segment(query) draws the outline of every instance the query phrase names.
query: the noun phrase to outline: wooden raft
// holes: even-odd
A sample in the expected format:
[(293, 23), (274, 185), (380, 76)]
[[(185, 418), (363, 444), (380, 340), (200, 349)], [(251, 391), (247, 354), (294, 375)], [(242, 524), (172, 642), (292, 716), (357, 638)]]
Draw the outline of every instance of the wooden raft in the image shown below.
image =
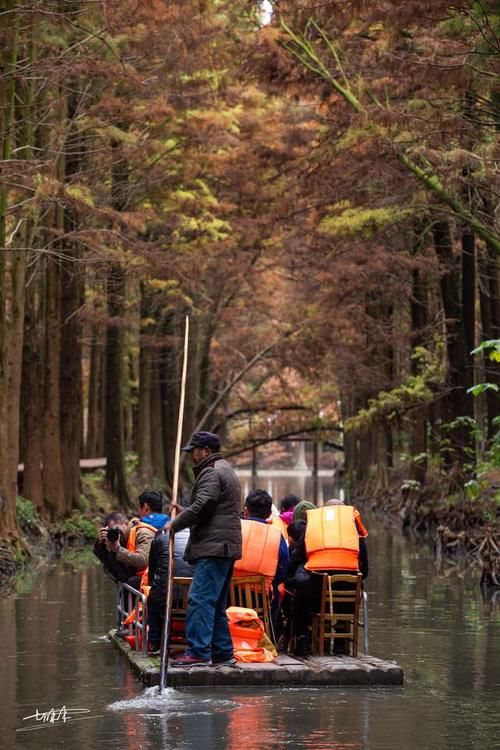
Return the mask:
[[(194, 687), (268, 687), (301, 686), (305, 687), (366, 686), (402, 686), (404, 678), (402, 668), (394, 662), (382, 660), (372, 656), (362, 656), (355, 658), (344, 656), (339, 657), (332, 656), (300, 658), (280, 654), (275, 663), (259, 664), (240, 664), (235, 667), (206, 667), (178, 668), (168, 667), (168, 685), (175, 688)], [(145, 657), (131, 649), (127, 642), (117, 638), (113, 629), (108, 635), (112, 642), (127, 658), (146, 686), (159, 685), (160, 667), (160, 657)]]

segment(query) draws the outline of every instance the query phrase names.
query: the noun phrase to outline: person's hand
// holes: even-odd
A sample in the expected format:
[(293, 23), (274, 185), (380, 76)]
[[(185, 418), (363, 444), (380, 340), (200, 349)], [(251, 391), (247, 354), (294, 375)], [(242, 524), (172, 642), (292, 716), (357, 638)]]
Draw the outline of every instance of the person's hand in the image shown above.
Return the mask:
[(99, 529), (98, 535), (98, 539), (99, 543), (105, 543), (107, 538), (107, 527), (104, 527)]
[(176, 502), (171, 501), (169, 507), (170, 513), (175, 509), (178, 513), (182, 512), (184, 510), (183, 506), (182, 506)]

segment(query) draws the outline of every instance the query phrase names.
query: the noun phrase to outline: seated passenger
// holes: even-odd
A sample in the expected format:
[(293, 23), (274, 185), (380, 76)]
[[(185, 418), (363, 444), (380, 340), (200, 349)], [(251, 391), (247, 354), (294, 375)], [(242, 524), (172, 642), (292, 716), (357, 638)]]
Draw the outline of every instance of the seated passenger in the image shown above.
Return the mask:
[[(148, 598), (148, 649), (150, 653), (159, 653), (164, 624), (169, 566), (169, 534), (163, 531), (159, 531), (151, 544), (148, 567), (148, 578), (150, 588)], [(192, 578), (194, 566), (184, 560), (184, 552), (189, 539), (189, 529), (184, 529), (176, 534), (174, 538), (174, 576)], [(174, 586), (174, 599), (179, 595)]]
[(234, 567), (234, 576), (263, 575), (267, 580), (269, 589), (273, 590), (272, 611), (272, 617), (275, 622), (279, 609), (279, 597), (278, 586), (286, 580), (288, 561), (288, 549), (286, 540), (278, 529), (267, 523), (271, 510), (272, 498), (266, 491), (258, 489), (252, 492), (246, 498), (241, 524), (242, 528), (242, 558), (236, 561)]
[(308, 628), (312, 612), (318, 611), (321, 599), (322, 579), (318, 574), (307, 577), (307, 571), (322, 573), (354, 573), (360, 571), (364, 579), (368, 574), (368, 559), (365, 539), (367, 534), (359, 513), (353, 506), (345, 506), (341, 500), (332, 500), (325, 507), (307, 511), (307, 523), (302, 550), (304, 561), (303, 573), (299, 576), (295, 574), (295, 582), (292, 599), (292, 616), (296, 638), (295, 655), (304, 656), (309, 653), (310, 643)]
[(309, 574), (304, 569), (304, 565), (307, 559), (305, 549), (305, 533), (307, 524), (305, 520), (293, 522), (288, 526), (289, 560), (287, 578), (285, 582), (285, 592), (282, 602), (283, 627), (277, 647), (279, 652), (287, 652), (291, 635), (292, 613), (292, 595), (298, 581), (305, 578), (309, 581)]
[(288, 495), (281, 499), (279, 507), (280, 512), (278, 516), (271, 519), (270, 523), (280, 529), (286, 541), (287, 539), (287, 527), (292, 521), (295, 507), (302, 501), (296, 495)]
[(163, 528), (170, 519), (169, 515), (163, 513), (163, 504), (164, 498), (160, 492), (153, 490), (146, 490), (138, 497), (139, 507), (139, 515), (142, 523), (148, 524), (159, 530)]
[(122, 537), (113, 541), (105, 540), (108, 550), (115, 553), (117, 561), (132, 569), (133, 575), (127, 580), (128, 584), (137, 589), (140, 587), (141, 578), (147, 567), (150, 547), (157, 530), (161, 529), (169, 520), (169, 516), (161, 512), (163, 500), (160, 493), (152, 490), (147, 490), (141, 494), (138, 500), (139, 504), (139, 513), (140, 519), (132, 519), (123, 533)]
[(352, 506), (345, 505), (342, 500), (331, 499), (324, 506), (307, 512), (307, 526), (305, 538), (307, 557), (306, 570), (327, 572), (340, 570), (345, 571), (361, 571), (364, 579), (368, 574), (368, 561), (364, 539), (369, 535), (363, 524), (358, 510)]
[(307, 511), (316, 509), (317, 506), (312, 503), (308, 501), (300, 501), (294, 509), (293, 514), (293, 518), (292, 522), (305, 521), (307, 520)]

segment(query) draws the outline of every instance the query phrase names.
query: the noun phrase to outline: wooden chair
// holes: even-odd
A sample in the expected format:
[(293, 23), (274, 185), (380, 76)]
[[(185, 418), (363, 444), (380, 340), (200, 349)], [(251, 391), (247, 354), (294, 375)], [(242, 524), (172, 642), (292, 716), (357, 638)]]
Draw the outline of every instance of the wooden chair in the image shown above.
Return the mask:
[(275, 638), (270, 611), (269, 594), (265, 577), (261, 576), (243, 576), (241, 577), (233, 577), (231, 581), (229, 596), (229, 600), (230, 606), (234, 606), (252, 609), (255, 611), (264, 624), (265, 632), (275, 645)]
[(185, 637), (185, 625), (189, 591), (192, 582), (192, 578), (184, 577), (174, 577), (173, 582), (173, 594), (171, 616), (172, 625), (169, 644), (169, 652), (172, 653), (185, 649), (186, 644)]
[(360, 604), (362, 593), (362, 574), (321, 574), (323, 578), (320, 611), (313, 614), (312, 631), (312, 648), (314, 653), (323, 657), (325, 640), (328, 640), (330, 645), (329, 652), (333, 653), (334, 642), (340, 640), (347, 640), (350, 645), (351, 655), (356, 658), (358, 651), (358, 636)]

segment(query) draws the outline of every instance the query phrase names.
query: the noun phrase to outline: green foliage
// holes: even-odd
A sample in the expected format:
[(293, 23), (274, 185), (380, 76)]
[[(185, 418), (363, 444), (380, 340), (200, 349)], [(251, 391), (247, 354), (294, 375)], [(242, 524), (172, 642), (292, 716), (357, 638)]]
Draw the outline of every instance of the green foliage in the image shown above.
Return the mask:
[(66, 186), (65, 191), (66, 195), (77, 202), (89, 207), (94, 207), (94, 199), (91, 190), (87, 186), (80, 184), (74, 184)]
[(41, 524), (41, 520), (37, 510), (31, 501), (21, 496), (16, 497), (16, 508), (17, 518), (22, 530), (27, 533), (32, 532), (37, 532)]
[[(21, 567), (21, 569), (16, 572), (14, 586), (15, 590), (18, 595), (27, 594), (31, 593), (37, 580), (37, 575), (35, 571), (29, 567)], [(25, 560), (21, 561), (25, 563)]]
[(489, 360), (496, 362), (500, 362), (500, 339), (493, 339), (484, 341), (470, 353), (474, 355), (484, 352), (488, 352)]
[(80, 511), (84, 512), (88, 512), (90, 509), (90, 503), (89, 498), (84, 495), (85, 494), (80, 494), (79, 496), (78, 503), (78, 507)]
[(107, 509), (112, 507), (113, 499), (108, 492), (105, 486), (105, 481), (104, 470), (100, 469), (94, 472), (82, 474), (81, 480), (83, 493), (92, 507), (98, 507)]
[(346, 431), (362, 431), (370, 428), (377, 422), (390, 421), (404, 414), (410, 409), (430, 401), (434, 396), (435, 387), (442, 382), (443, 376), (440, 358), (436, 353), (432, 354), (422, 347), (418, 347), (414, 352), (413, 359), (418, 361), (421, 369), (418, 374), (409, 376), (405, 382), (388, 391), (381, 391), (377, 397), (368, 401), (368, 407), (359, 411), (354, 417), (346, 420), (345, 427)]
[(57, 532), (65, 536), (82, 537), (89, 542), (95, 540), (98, 532), (98, 522), (83, 516), (79, 512), (74, 512), (69, 518), (56, 522), (53, 528)]
[(467, 393), (472, 395), (477, 396), (489, 390), (494, 390), (492, 391), (499, 392), (499, 388), (497, 384), (485, 382), (485, 383), (478, 384), (467, 389)]
[(488, 486), (488, 482), (474, 478), (465, 483), (464, 487), (467, 498), (471, 500), (478, 500), (482, 494)]
[(340, 214), (327, 216), (320, 223), (320, 229), (323, 233), (334, 236), (350, 236), (361, 233), (364, 237), (371, 237), (377, 232), (387, 227), (400, 222), (413, 215), (414, 209), (398, 206), (383, 208), (345, 208)]
[(370, 121), (366, 121), (361, 127), (356, 125), (349, 128), (335, 145), (336, 150), (351, 149), (359, 144), (366, 144), (366, 140), (381, 137), (385, 137), (387, 134), (386, 129), (377, 123)]

